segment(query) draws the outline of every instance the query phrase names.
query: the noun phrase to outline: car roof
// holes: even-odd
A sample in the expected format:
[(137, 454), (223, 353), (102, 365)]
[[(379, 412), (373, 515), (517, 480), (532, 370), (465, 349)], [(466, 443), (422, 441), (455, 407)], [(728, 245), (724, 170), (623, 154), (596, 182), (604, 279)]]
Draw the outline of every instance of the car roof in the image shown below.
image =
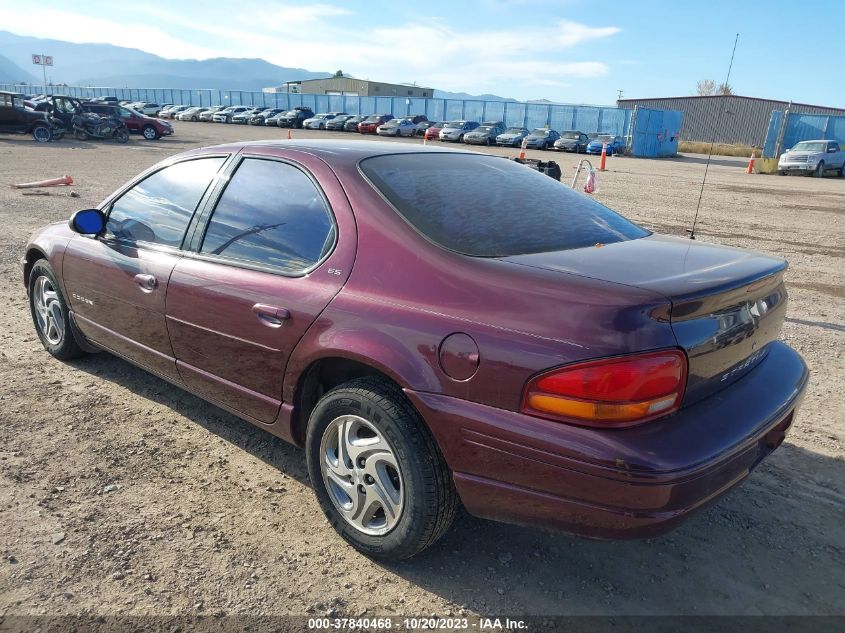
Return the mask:
[(382, 141), (330, 139), (292, 139), (290, 140), (263, 140), (225, 144), (194, 149), (182, 154), (194, 156), (205, 154), (218, 154), (222, 152), (235, 153), (242, 150), (248, 153), (251, 148), (278, 149), (280, 157), (290, 150), (314, 156), (341, 170), (354, 167), (363, 159), (376, 156), (421, 153), (487, 155), (471, 151), (449, 147), (439, 147), (394, 143)]

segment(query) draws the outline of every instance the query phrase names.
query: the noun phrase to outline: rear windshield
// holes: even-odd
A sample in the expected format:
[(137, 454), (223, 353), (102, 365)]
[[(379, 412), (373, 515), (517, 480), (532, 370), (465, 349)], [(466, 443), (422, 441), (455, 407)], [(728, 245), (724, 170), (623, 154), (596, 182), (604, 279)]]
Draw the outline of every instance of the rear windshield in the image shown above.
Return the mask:
[(649, 233), (606, 207), (531, 168), (500, 157), (468, 154), (419, 153), (381, 156), (366, 159), (359, 164), (362, 172), (411, 225), (433, 242), (452, 251), (477, 257), (499, 257), (564, 250), (610, 243), (643, 237)]

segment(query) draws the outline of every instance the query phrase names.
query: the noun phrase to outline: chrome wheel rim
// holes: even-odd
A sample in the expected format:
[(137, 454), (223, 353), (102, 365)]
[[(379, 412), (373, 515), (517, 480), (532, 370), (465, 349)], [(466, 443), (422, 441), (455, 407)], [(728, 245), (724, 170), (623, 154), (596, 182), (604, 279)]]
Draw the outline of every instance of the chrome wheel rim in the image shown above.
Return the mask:
[(343, 415), (330, 422), (323, 435), (320, 447), (320, 467), (324, 482), (332, 503), (347, 523), (367, 535), (378, 536), (386, 534), (392, 530), (401, 518), (404, 505), (404, 488), (402, 474), (393, 449), (378, 429), (365, 419), (355, 415)]
[(49, 279), (45, 276), (41, 276), (36, 281), (33, 294), (33, 306), (39, 330), (51, 345), (59, 345), (64, 337), (65, 323), (58, 294)]

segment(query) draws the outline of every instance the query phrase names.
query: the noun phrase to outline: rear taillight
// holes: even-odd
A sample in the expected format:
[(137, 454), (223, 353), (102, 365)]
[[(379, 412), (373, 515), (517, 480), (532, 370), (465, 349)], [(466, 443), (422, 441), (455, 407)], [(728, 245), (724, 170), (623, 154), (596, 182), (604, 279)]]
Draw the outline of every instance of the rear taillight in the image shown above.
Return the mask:
[(680, 407), (687, 378), (687, 357), (681, 350), (667, 350), (642, 354), (583, 362), (548, 371), (531, 379), (525, 389), (522, 404), (522, 413), (569, 423), (607, 428), (633, 426), (673, 412)]

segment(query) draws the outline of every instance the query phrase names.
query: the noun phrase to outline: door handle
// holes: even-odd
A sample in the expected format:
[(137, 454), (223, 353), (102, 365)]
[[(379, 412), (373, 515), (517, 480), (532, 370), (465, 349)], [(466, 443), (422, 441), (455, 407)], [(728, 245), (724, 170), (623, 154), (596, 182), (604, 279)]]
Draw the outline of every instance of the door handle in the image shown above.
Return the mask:
[(282, 326), (283, 322), (291, 318), (290, 311), (285, 308), (259, 303), (252, 306), (252, 310), (261, 323), (270, 327), (277, 328)]
[(148, 293), (153, 291), (157, 286), (157, 280), (154, 275), (148, 274), (136, 274), (134, 277), (134, 281), (139, 284), (141, 290)]

